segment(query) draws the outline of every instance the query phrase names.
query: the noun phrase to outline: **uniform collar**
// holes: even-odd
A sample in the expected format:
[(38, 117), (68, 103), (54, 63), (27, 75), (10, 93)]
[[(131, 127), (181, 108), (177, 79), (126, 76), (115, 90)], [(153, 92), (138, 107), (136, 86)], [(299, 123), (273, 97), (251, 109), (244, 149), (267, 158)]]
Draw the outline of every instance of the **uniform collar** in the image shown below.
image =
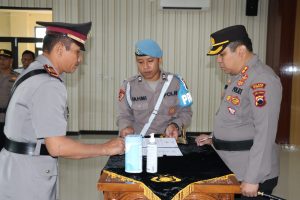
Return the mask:
[[(167, 79), (167, 77), (169, 73), (166, 72), (162, 70), (161, 69), (159, 81), (162, 82), (162, 81), (166, 81)], [(145, 81), (144, 80), (143, 76), (139, 73), (137, 77), (138, 81), (139, 82)]]
[[(56, 68), (47, 57), (43, 55), (39, 55), (36, 59), (38, 61), (43, 65), (45, 65), (45, 64), (49, 66), (53, 67), (53, 69), (57, 72)], [(62, 80), (64, 80), (64, 73), (63, 73), (59, 75), (59, 78)]]

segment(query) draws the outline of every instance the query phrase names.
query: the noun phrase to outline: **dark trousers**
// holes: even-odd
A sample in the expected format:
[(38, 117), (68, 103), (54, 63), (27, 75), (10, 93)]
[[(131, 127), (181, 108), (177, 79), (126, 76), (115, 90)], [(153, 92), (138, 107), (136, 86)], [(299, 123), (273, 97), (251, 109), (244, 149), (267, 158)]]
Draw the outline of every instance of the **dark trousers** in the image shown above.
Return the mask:
[[(277, 184), (278, 180), (278, 177), (275, 177), (275, 178), (267, 180), (263, 183), (260, 183), (259, 186), (259, 190), (260, 192), (264, 192), (266, 194), (272, 194), (273, 189), (274, 189)], [(260, 196), (254, 197), (247, 197), (240, 195), (236, 195), (235, 198), (235, 200), (268, 200), (268, 198)]]
[(0, 152), (2, 148), (3, 148), (5, 139), (4, 130), (4, 123), (0, 122)]

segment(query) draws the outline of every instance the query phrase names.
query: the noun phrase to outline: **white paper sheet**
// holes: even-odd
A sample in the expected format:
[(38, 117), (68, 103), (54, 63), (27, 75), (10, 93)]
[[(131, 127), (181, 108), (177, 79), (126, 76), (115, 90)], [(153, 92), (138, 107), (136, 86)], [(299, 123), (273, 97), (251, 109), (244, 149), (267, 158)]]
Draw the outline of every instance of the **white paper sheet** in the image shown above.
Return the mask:
[[(158, 148), (158, 157), (167, 156), (183, 156), (179, 148), (178, 147), (176, 140), (173, 138), (155, 138)], [(146, 148), (149, 141), (149, 138), (143, 138), (143, 149), (142, 147), (143, 152), (143, 156), (146, 156), (147, 154), (147, 148)]]

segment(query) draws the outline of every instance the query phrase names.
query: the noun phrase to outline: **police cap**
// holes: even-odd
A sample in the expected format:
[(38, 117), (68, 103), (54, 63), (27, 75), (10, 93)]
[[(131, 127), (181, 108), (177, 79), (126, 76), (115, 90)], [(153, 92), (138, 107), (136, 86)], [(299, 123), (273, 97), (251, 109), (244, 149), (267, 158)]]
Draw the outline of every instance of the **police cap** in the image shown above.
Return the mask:
[(12, 52), (10, 50), (4, 49), (0, 49), (0, 56), (4, 56), (10, 58), (12, 58)]
[(251, 40), (248, 36), (247, 32), (244, 26), (242, 25), (235, 25), (220, 30), (215, 32), (210, 35), (212, 49), (211, 47), (210, 51), (206, 54), (210, 56), (220, 54), (226, 47), (230, 42), (238, 41), (242, 41), (243, 42), (252, 46), (252, 44)]
[(144, 40), (140, 40), (136, 43), (135, 48), (135, 54), (138, 56), (150, 56), (156, 58), (161, 58), (163, 54), (163, 53), (159, 45), (154, 41), (150, 39), (146, 39)]
[(56, 33), (64, 35), (72, 39), (80, 46), (81, 50), (85, 50), (84, 46), (86, 39), (87, 41), (87, 36), (91, 28), (92, 23), (91, 22), (76, 24), (72, 23), (54, 22), (45, 22), (37, 21), (36, 23), (38, 24), (46, 27), (46, 34)]

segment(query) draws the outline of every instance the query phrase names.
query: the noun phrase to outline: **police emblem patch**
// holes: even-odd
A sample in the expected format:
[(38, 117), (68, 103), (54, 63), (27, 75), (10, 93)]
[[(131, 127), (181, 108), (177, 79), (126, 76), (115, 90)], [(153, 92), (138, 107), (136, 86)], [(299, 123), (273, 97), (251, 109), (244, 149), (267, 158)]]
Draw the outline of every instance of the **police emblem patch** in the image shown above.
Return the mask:
[(151, 181), (156, 182), (180, 182), (181, 180), (181, 179), (174, 176), (166, 175), (158, 175), (160, 176), (153, 177), (151, 180)]
[(120, 102), (124, 97), (125, 95), (125, 90), (124, 89), (120, 89), (119, 91), (119, 95), (118, 98)]
[(265, 91), (255, 91), (257, 92), (253, 92), (253, 94), (255, 98), (255, 106), (258, 107), (262, 107), (266, 105)]

